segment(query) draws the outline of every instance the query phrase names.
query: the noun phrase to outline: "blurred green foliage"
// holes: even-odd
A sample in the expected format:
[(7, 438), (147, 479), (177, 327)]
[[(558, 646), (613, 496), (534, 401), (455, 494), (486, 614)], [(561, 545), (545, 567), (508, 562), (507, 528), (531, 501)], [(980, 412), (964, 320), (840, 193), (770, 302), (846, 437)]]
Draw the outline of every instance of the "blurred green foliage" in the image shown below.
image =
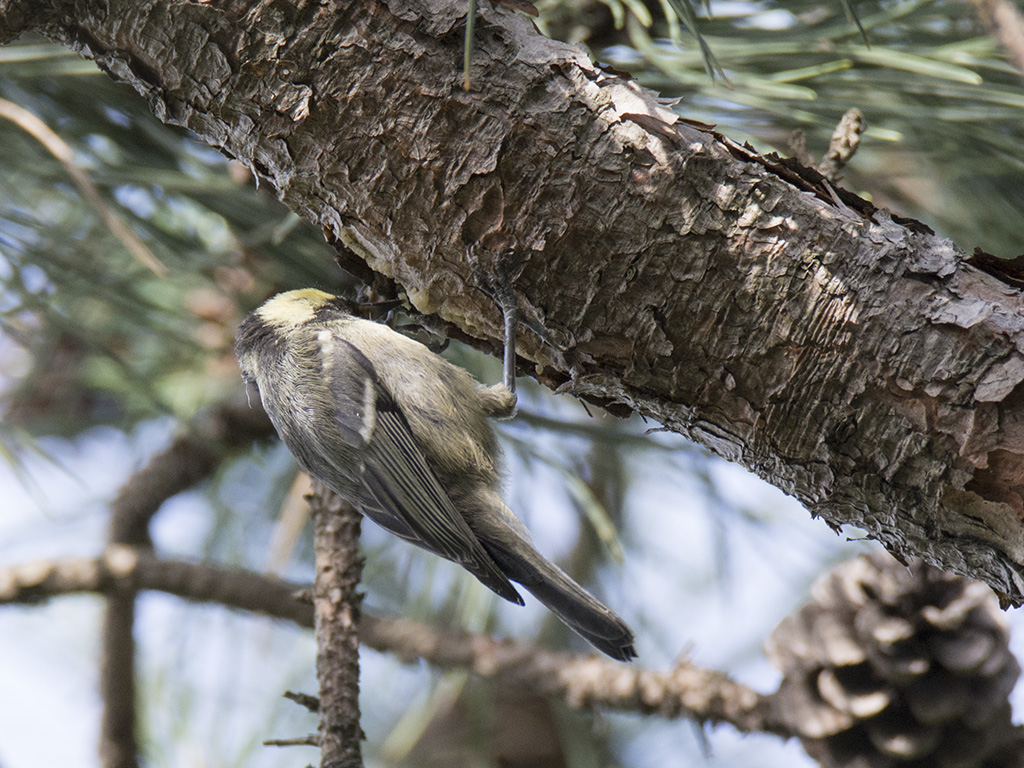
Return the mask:
[[(7, 119), (0, 119), (0, 328), (7, 340), (0, 347), (4, 370), (18, 374), (3, 385), (4, 421), (36, 432), (70, 435), (98, 422), (125, 426), (161, 413), (183, 417), (239, 388), (231, 347), (239, 314), (279, 287), (301, 284), (336, 285), (339, 279), (323, 237), (277, 202), (269, 190), (257, 189), (249, 173), (180, 130), (159, 124), (136, 94), (55, 45), (35, 42), (0, 49), (0, 97), (40, 118), (67, 147), (71, 159), (62, 163), (44, 144), (39, 134)], [(167, 270), (158, 275), (135, 257), (103, 215), (105, 210), (125, 223)], [(74, 184), (71, 170), (84, 173), (101, 192), (101, 210)]]

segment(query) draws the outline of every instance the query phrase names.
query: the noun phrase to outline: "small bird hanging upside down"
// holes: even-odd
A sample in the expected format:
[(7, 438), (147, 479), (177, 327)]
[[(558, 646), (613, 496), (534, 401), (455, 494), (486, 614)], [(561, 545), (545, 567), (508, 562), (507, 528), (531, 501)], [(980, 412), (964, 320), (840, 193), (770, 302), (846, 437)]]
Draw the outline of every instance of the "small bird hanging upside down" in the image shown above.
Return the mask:
[(514, 412), (514, 321), (506, 317), (506, 383), (488, 388), (422, 345), (382, 325), (349, 315), (341, 299), (313, 288), (279, 293), (249, 315), (240, 326), (235, 348), (245, 380), (256, 383), (265, 409), (278, 433), (303, 468), (388, 531), (462, 566), (501, 597), (522, 606), (523, 600), (511, 582), (518, 582), (596, 648), (616, 659), (627, 661), (636, 656), (633, 632), (619, 616), (598, 601), (536, 550), (524, 525), (501, 500), (497, 465), (498, 445), (488, 417), (510, 417)]

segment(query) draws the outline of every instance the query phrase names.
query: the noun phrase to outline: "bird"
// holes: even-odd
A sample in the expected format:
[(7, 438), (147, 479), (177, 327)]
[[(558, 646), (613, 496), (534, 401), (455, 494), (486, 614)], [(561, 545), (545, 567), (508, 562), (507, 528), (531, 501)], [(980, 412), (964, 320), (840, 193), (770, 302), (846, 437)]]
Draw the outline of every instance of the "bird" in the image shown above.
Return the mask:
[(523, 606), (524, 600), (512, 582), (518, 583), (597, 649), (620, 662), (636, 658), (635, 635), (626, 622), (538, 552), (526, 527), (502, 501), (498, 466), (499, 448), (490, 418), (507, 418), (515, 414), (514, 363), (514, 313), (506, 312), (505, 382), (488, 388), (422, 344), (378, 323), (353, 316), (346, 299), (309, 287), (276, 294), (249, 314), (239, 326), (235, 348), (244, 380), (256, 385), (264, 408), (276, 430), (301, 467), (386, 530), (430, 552), (457, 563), (505, 600)]

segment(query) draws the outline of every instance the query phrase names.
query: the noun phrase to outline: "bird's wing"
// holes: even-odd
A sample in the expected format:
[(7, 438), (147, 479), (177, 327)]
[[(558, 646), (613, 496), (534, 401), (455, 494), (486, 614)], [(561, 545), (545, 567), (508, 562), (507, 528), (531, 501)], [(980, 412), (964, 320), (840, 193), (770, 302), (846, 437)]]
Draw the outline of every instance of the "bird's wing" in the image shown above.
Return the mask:
[(408, 423), (388, 390), (381, 382), (372, 363), (356, 346), (328, 331), (322, 331), (318, 337), (326, 380), (333, 399), (336, 426), (342, 438), (356, 449), (363, 458), (362, 481), (373, 501), (373, 509), (363, 510), (391, 531), (436, 554), (458, 563), (504, 599), (523, 605), (522, 598), (482, 545), (441, 485), (417, 444)]

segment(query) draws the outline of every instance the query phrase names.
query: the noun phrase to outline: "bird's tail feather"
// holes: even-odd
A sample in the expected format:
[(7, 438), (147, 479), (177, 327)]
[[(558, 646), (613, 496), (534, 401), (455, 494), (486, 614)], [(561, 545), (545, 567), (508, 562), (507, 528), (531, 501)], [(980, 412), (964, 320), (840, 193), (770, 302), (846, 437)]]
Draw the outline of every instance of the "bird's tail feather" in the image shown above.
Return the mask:
[(527, 556), (520, 550), (513, 556), (491, 543), (485, 543), (485, 547), (510, 579), (519, 583), (553, 612), (568, 626), (605, 654), (622, 661), (628, 661), (637, 656), (633, 643), (634, 634), (625, 621), (581, 587), (558, 567), (531, 548)]

